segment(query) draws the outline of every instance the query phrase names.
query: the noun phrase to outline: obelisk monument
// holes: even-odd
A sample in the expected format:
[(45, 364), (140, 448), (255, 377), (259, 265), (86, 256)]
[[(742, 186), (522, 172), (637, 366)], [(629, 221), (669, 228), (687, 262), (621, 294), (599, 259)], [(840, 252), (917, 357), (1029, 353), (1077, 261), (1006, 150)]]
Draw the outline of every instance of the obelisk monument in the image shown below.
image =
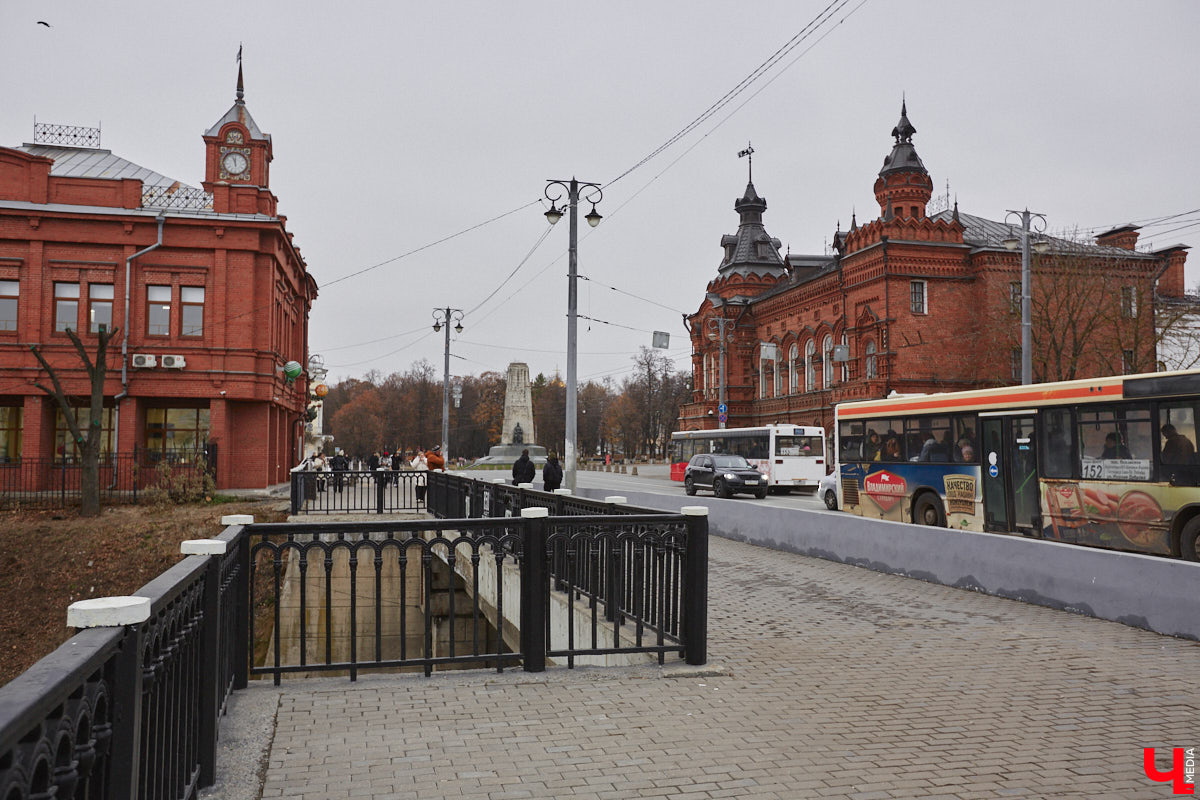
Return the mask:
[(508, 365), (501, 444), (528, 444), (537, 442), (533, 418), (532, 399), (528, 364), (519, 362), (515, 362)]

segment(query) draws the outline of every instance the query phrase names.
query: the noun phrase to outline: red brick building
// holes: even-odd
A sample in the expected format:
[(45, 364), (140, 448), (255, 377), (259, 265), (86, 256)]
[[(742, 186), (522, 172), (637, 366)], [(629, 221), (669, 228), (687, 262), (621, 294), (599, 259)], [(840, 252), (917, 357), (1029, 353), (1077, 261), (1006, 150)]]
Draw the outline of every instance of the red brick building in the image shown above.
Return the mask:
[[(834, 404), (901, 393), (965, 390), (1020, 382), (1020, 304), (1021, 256), (1003, 244), (1012, 234), (1008, 225), (959, 212), (958, 206), (927, 215), (933, 183), (913, 144), (914, 129), (904, 109), (893, 133), (894, 145), (873, 185), (880, 215), (860, 226), (853, 217), (848, 231), (836, 230), (832, 255), (784, 255), (762, 224), (767, 204), (751, 183), (734, 206), (741, 220), (736, 234), (722, 237), (723, 258), (698, 311), (691, 318), (694, 384), (693, 401), (680, 409), (679, 430), (716, 428), (720, 380), (719, 319), (725, 319), (728, 428), (779, 422), (832, 427)], [(1058, 380), (1156, 369), (1155, 303), (1159, 297), (1183, 297), (1185, 248), (1181, 245), (1150, 253), (1136, 251), (1137, 227), (1123, 225), (1084, 243), (1044, 237), (1049, 252), (1033, 256), (1032, 266), (1033, 380)]]
[(286, 481), (302, 438), (308, 391), (305, 376), (288, 385), (280, 369), (289, 360), (307, 363), (308, 313), (318, 292), (269, 187), (272, 138), (261, 131), (245, 106), (240, 68), (236, 103), (202, 135), (207, 164), (201, 188), (188, 187), (99, 148), (99, 131), (39, 125), (34, 144), (0, 149), (0, 462), (49, 459), (69, 462), (78, 452), (54, 400), (32, 385), (47, 379), (28, 347), (37, 344), (77, 403), (77, 416), (86, 422), (90, 383), (63, 329), (72, 328), (93, 350), (101, 324), (122, 331), (109, 349), (103, 428), (104, 454), (186, 454), (214, 444), (219, 488), (264, 487)]

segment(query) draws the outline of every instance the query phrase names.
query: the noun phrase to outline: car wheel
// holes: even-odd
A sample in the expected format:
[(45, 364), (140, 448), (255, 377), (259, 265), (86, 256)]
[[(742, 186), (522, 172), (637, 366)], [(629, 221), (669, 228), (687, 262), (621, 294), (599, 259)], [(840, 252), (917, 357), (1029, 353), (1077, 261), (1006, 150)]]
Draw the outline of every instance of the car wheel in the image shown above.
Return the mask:
[(714, 494), (718, 497), (727, 499), (731, 497), (732, 493), (723, 479), (717, 479), (714, 481), (713, 488)]
[(1200, 541), (1197, 540), (1200, 533), (1200, 516), (1192, 518), (1184, 527), (1180, 536), (1180, 557), (1185, 560), (1195, 562), (1200, 560)]
[(686, 495), (693, 496), (696, 494), (696, 489), (694, 479), (690, 476), (686, 476), (684, 482), (684, 487)]
[(837, 500), (836, 493), (832, 488), (825, 491), (824, 502), (828, 509), (833, 510), (837, 510)]
[(930, 494), (926, 493), (921, 496), (914, 505), (913, 514), (913, 523), (937, 527), (945, 527), (946, 523), (940, 500)]
[(754, 496), (759, 499), (765, 499), (768, 493), (767, 489), (763, 488), (755, 491)]

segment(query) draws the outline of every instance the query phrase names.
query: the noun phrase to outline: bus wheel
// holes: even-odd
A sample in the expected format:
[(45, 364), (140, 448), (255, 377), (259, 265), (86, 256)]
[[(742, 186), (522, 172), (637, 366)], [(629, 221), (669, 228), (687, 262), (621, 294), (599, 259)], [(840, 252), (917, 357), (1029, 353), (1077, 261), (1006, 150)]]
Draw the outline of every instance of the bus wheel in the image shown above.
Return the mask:
[(927, 493), (920, 496), (914, 505), (913, 516), (914, 523), (928, 526), (945, 527), (946, 523), (940, 500)]
[(1180, 556), (1185, 560), (1194, 562), (1200, 561), (1200, 542), (1198, 542), (1198, 534), (1200, 534), (1200, 516), (1195, 516), (1184, 527), (1180, 536)]
[(693, 478), (690, 476), (686, 476), (684, 482), (684, 486), (686, 495), (693, 496), (696, 494), (696, 489)]

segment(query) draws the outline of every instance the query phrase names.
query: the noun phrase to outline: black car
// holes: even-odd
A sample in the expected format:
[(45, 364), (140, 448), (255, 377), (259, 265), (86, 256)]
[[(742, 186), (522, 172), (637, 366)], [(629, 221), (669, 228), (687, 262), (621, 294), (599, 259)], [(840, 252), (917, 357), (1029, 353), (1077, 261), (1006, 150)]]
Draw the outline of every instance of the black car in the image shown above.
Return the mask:
[(684, 482), (687, 495), (695, 495), (698, 488), (711, 489), (717, 497), (727, 498), (736, 493), (751, 493), (761, 499), (767, 496), (767, 481), (765, 476), (755, 468), (751, 467), (744, 457), (739, 455), (713, 454), (696, 454), (690, 461), (686, 469)]

